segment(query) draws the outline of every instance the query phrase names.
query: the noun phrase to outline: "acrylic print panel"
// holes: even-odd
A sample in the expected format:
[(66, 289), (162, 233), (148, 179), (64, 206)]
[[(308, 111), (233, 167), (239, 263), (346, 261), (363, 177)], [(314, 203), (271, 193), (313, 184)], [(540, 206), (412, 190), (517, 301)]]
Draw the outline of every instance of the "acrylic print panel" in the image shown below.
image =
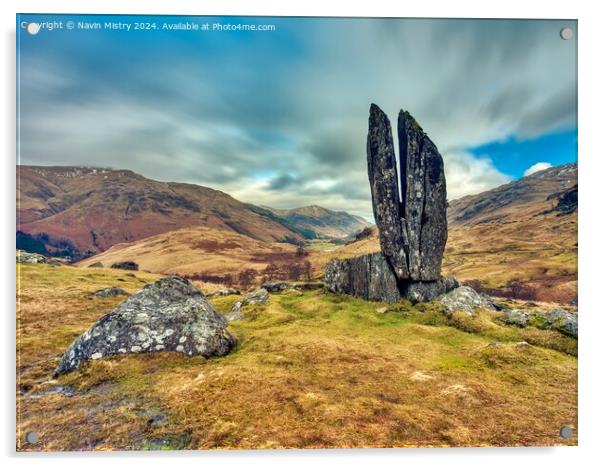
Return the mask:
[(21, 451), (435, 447), (576, 445), (577, 441), (577, 22), (572, 20), (516, 20), (40, 15), (17, 15), (18, 72), (17, 263), (17, 449)]

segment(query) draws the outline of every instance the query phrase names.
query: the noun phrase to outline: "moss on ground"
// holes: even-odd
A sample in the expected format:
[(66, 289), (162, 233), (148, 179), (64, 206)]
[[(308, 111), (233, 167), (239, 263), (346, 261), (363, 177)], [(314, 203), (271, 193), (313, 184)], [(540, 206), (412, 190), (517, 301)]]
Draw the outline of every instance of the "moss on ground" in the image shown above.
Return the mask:
[[(246, 320), (231, 323), (230, 329), (240, 342), (227, 357), (208, 359), (165, 353), (117, 356), (87, 363), (81, 369), (56, 379), (50, 378), (60, 356), (72, 339), (113, 307), (120, 299), (89, 300), (86, 294), (100, 288), (117, 285), (134, 292), (156, 276), (140, 273), (132, 276), (123, 271), (28, 265), (20, 267), (20, 304), (18, 312), (18, 440), (29, 430), (40, 433), (39, 450), (188, 449), (211, 448), (318, 448), (491, 445), (495, 446), (576, 444), (576, 437), (562, 440), (557, 433), (561, 425), (577, 425), (577, 375), (576, 342), (554, 331), (502, 326), (495, 313), (481, 312), (475, 317), (446, 317), (435, 304), (413, 306), (407, 302), (389, 306), (383, 314), (383, 304), (318, 291), (272, 294), (267, 304), (245, 307)], [(238, 296), (212, 299), (219, 312), (227, 312)], [(33, 448), (19, 442), (18, 449), (25, 450)]]

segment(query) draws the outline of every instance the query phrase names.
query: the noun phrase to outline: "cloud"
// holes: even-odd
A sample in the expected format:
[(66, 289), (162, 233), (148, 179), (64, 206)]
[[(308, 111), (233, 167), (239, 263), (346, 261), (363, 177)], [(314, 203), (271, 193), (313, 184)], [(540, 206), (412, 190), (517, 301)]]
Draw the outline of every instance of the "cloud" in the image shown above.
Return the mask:
[(43, 41), (23, 38), (20, 53), (20, 155), (22, 164), (90, 165), (128, 168), (154, 179), (197, 183), (225, 191), (243, 201), (286, 208), (315, 203), (371, 218), (372, 210), (366, 167), (367, 118), (370, 103), (375, 102), (389, 114), (394, 132), (399, 108), (409, 109), (436, 144), (444, 157), (450, 199), (492, 188), (509, 180), (489, 159), (468, 153), (467, 148), (510, 137), (529, 138), (576, 125), (576, 42), (559, 40), (558, 31), (567, 21), (400, 20), (268, 18), (277, 25), (277, 33), (212, 33), (196, 35), (181, 33), (151, 33), (123, 42), (121, 33), (48, 33)]
[(551, 167), (552, 166), (550, 163), (546, 162), (538, 162), (529, 167), (524, 173), (524, 176), (528, 176), (540, 171), (545, 170)]

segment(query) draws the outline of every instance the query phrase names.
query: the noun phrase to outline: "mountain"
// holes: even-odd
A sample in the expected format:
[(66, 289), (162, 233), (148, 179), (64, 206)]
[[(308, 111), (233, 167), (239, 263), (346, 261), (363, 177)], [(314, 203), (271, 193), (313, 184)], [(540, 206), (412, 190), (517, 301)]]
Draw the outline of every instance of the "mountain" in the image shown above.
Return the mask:
[(576, 163), (573, 163), (540, 171), (510, 183), (476, 195), (468, 196), (449, 202), (448, 213), (448, 220), (451, 225), (464, 226), (472, 226), (482, 224), (489, 224), (537, 215), (541, 213), (542, 208), (569, 191), (576, 192), (578, 168)]
[[(453, 275), (479, 289), (494, 294), (522, 299), (569, 303), (577, 296), (577, 183), (578, 169), (577, 164), (567, 164), (542, 171), (488, 191), (449, 202), (448, 215), (449, 234), (444, 256), (443, 268), (444, 274)], [(378, 235), (375, 227), (370, 235), (348, 243), (343, 247), (331, 252), (328, 257), (322, 259), (322, 264), (334, 257), (350, 257), (380, 250)]]
[(355, 216), (343, 211), (334, 211), (315, 205), (302, 207), (286, 210), (280, 209), (266, 208), (298, 229), (305, 232), (309, 232), (317, 238), (326, 239), (344, 239), (354, 235), (365, 228), (373, 225), (359, 216)]
[(31, 247), (44, 248), (55, 254), (62, 254), (77, 258), (103, 251), (115, 244), (133, 241), (186, 227), (202, 226), (220, 230), (232, 231), (257, 240), (266, 241), (301, 243), (305, 238), (302, 232), (267, 210), (243, 203), (223, 192), (193, 184), (162, 182), (146, 178), (129, 170), (117, 170), (86, 167), (56, 167), (18, 166), (17, 171), (17, 230), (21, 232), (18, 241)]

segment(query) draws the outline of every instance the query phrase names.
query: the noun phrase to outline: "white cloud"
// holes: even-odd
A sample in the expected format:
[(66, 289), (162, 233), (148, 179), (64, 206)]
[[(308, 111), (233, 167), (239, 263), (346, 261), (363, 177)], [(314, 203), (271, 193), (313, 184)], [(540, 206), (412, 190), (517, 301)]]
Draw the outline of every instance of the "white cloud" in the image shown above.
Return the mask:
[(524, 172), (524, 176), (528, 176), (540, 171), (541, 171), (549, 168), (553, 166), (550, 163), (546, 162), (539, 162), (534, 164), (530, 167)]
[[(208, 53), (199, 55), (195, 44), (170, 43), (171, 36), (160, 36), (160, 47), (142, 46), (137, 41), (122, 43), (109, 35), (96, 37), (94, 61), (90, 62), (90, 45), (85, 38), (65, 48), (41, 44), (21, 51), (21, 160), (23, 164), (94, 165), (128, 168), (154, 179), (191, 182), (228, 192), (242, 201), (287, 208), (313, 203), (370, 217), (372, 209), (366, 167), (366, 139), (369, 105), (376, 102), (390, 117), (395, 137), (399, 107), (411, 112), (438, 147), (444, 159), (449, 199), (480, 192), (509, 181), (488, 158), (476, 157), (467, 149), (509, 137), (530, 138), (576, 124), (575, 42), (559, 40), (557, 30), (567, 22), (545, 21), (401, 20), (316, 20), (278, 19), (278, 29), (283, 36), (259, 36), (243, 46), (238, 41), (206, 43)], [(144, 67), (130, 67), (129, 56), (138, 56)], [(555, 79), (548, 79), (553, 68)]]

